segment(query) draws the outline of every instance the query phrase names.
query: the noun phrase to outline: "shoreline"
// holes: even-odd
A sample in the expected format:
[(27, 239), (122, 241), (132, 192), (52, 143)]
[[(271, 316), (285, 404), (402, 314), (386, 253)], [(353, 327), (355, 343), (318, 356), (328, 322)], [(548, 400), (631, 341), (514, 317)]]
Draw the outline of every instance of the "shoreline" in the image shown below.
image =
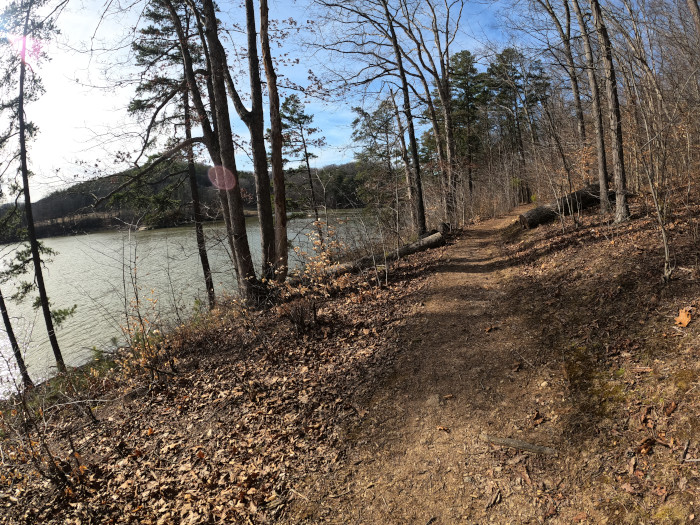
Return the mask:
[[(151, 231), (182, 227), (195, 224), (193, 219), (157, 224), (145, 224), (137, 226), (128, 223), (113, 215), (97, 214), (91, 214), (72, 219), (64, 218), (38, 222), (35, 227), (39, 239), (66, 237), (92, 233), (119, 231), (130, 229), (134, 231)], [(0, 238), (0, 245), (18, 243), (24, 241), (18, 234)], [(288, 213), (288, 220), (302, 218), (313, 218), (312, 212), (294, 211)], [(256, 209), (244, 209), (245, 219), (259, 217)], [(222, 217), (204, 220), (205, 225), (224, 221)], [(337, 208), (328, 210), (333, 212), (340, 211), (357, 211), (353, 209)]]

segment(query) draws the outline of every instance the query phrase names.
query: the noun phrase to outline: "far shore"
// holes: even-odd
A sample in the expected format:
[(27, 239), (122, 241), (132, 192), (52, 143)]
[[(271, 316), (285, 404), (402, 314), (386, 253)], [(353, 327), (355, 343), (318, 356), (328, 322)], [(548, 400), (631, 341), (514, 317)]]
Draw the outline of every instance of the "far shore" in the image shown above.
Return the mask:
[[(190, 218), (150, 224), (133, 224), (115, 215), (104, 213), (96, 212), (88, 214), (77, 215), (37, 222), (35, 226), (37, 237), (41, 239), (113, 231), (120, 231), (130, 229), (134, 231), (146, 231), (181, 227), (191, 225), (195, 222)], [(8, 244), (23, 241), (19, 235), (7, 235), (0, 238), (0, 244)], [(313, 217), (313, 213), (305, 211), (295, 211), (288, 213), (288, 218)], [(259, 217), (256, 209), (248, 208), (243, 210), (246, 218)], [(204, 219), (206, 223), (224, 222), (221, 217)]]

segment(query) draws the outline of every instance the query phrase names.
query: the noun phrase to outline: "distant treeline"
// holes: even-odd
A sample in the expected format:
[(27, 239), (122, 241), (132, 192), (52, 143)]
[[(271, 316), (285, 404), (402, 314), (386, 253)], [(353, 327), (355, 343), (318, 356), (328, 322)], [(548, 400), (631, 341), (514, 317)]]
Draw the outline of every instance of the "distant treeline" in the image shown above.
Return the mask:
[[(134, 177), (134, 172), (129, 171), (97, 178), (57, 191), (33, 204), (34, 219), (39, 237), (64, 235), (115, 227), (169, 227), (193, 222), (191, 190), (187, 178), (187, 165), (182, 163), (173, 163), (165, 169), (132, 183), (126, 190), (118, 191), (121, 186)], [(330, 165), (315, 171), (315, 191), (320, 201), (330, 208), (347, 208), (362, 207), (361, 191), (363, 166), (359, 163), (352, 162), (340, 165)], [(310, 198), (307, 174), (288, 169), (286, 177), (288, 211), (301, 211), (309, 208)], [(212, 221), (221, 219), (218, 193), (208, 177), (209, 166), (196, 164), (196, 175), (201, 202), (207, 218)], [(0, 221), (11, 218), (0, 230), (0, 242), (15, 242), (22, 239), (24, 216), (20, 202), (18, 210), (13, 203), (0, 206)], [(239, 172), (239, 182), (243, 191), (244, 205), (251, 210), (255, 209), (256, 190), (253, 174), (249, 172)]]

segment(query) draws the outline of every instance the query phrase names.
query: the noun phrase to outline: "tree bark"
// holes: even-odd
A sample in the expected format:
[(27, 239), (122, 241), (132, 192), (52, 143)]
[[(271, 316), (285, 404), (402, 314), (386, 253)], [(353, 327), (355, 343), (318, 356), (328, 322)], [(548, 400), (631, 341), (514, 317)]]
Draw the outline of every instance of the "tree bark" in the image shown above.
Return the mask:
[(248, 127), (250, 132), (257, 198), (257, 206), (261, 235), (262, 263), (262, 275), (269, 280), (274, 277), (275, 255), (275, 234), (274, 230), (267, 156), (264, 135), (264, 116), (256, 30), (255, 13), (253, 0), (245, 0), (249, 72), (252, 105), (244, 120)]
[[(405, 139), (405, 131), (398, 107), (396, 103), (394, 90), (390, 90), (391, 100), (397, 127), (401, 152), (401, 157), (404, 164), (404, 168), (408, 197), (409, 203), (412, 203), (414, 198), (414, 190), (412, 182), (412, 171)], [(415, 216), (416, 211), (412, 205), (411, 208), (412, 224), (416, 225), (417, 219)]]
[(403, 111), (406, 117), (412, 161), (412, 179), (411, 184), (413, 188), (413, 195), (412, 206), (414, 221), (414, 230), (418, 235), (422, 235), (426, 230), (425, 211), (423, 199), (422, 184), (420, 170), (420, 161), (412, 113), (409, 89), (406, 72), (403, 63), (403, 53), (398, 41), (394, 25), (393, 17), (389, 11), (387, 0), (381, 0), (392, 46), (397, 63), (398, 72), (401, 83), (401, 89), (403, 97)]
[(615, 223), (623, 222), (629, 219), (629, 211), (626, 196), (627, 191), (621, 115), (615, 71), (612, 55), (612, 46), (599, 2), (598, 0), (589, 0), (601, 48), (602, 58), (605, 74), (606, 92), (608, 101), (609, 123), (612, 140), (612, 146), (614, 177), (616, 198), (615, 213)]
[(11, 347), (21, 375), (25, 388), (30, 388), (34, 386), (32, 381), (29, 375), (18, 343), (12, 326), (11, 320), (7, 311), (5, 302), (1, 290), (0, 292), (0, 313), (1, 313), (6, 332), (10, 341)]
[(253, 264), (246, 231), (245, 219), (235, 159), (235, 150), (233, 142), (226, 92), (226, 79), (228, 72), (225, 51), (218, 37), (218, 32), (215, 8), (212, 0), (203, 0), (204, 32), (208, 45), (215, 105), (213, 111), (216, 117), (218, 136), (221, 158), (221, 165), (227, 177), (231, 177), (233, 182), (233, 188), (226, 191), (236, 260), (239, 276), (239, 290), (244, 299), (255, 299), (259, 287)]
[(19, 134), (20, 146), (20, 167), (23, 186), (24, 206), (27, 223), (27, 229), (35, 272), (35, 280), (38, 291), (42, 311), (50, 343), (59, 372), (63, 373), (67, 371), (58, 342), (56, 335), (47, 294), (43, 277), (42, 263), (34, 223), (31, 198), (29, 186), (29, 174), (26, 144), (26, 127), (24, 111), (26, 64), (27, 38), (29, 34), (29, 24), (31, 9), (33, 4), (30, 0), (27, 10), (23, 34), (21, 54), (18, 105)]
[[(203, 218), (195, 170), (193, 147), (190, 145), (187, 150), (188, 176), (190, 185), (193, 209), (197, 247), (204, 276), (207, 293), (209, 308), (213, 309), (216, 301), (212, 275), (208, 257), (203, 229)], [(189, 102), (188, 90), (184, 90), (183, 101), (185, 125), (185, 134), (187, 140), (191, 139), (191, 124)]]
[[(586, 60), (586, 67), (589, 84), (591, 90), (594, 131), (596, 143), (597, 164), (598, 170), (598, 182), (601, 187), (608, 188), (608, 175), (602, 114), (598, 81), (595, 72), (595, 63), (588, 29), (578, 0), (571, 0), (579, 25), (583, 41)], [(611, 205), (606, 192), (600, 192), (600, 210), (603, 215), (611, 212)]]
[(288, 244), (286, 198), (286, 191), (282, 153), (283, 143), (282, 123), (280, 112), (280, 102), (277, 84), (277, 77), (271, 55), (269, 40), (269, 12), (267, 0), (260, 0), (261, 26), (260, 34), (263, 62), (266, 74), (269, 104), (270, 122), (270, 156), (274, 188), (275, 242), (275, 278), (281, 282), (285, 281), (288, 271)]

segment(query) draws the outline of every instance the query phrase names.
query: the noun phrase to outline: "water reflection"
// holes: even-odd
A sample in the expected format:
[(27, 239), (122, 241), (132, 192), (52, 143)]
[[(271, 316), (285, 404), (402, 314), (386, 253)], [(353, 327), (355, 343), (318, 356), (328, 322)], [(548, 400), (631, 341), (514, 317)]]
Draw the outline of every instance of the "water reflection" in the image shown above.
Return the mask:
[[(66, 364), (76, 366), (90, 359), (94, 348), (109, 348), (121, 343), (125, 315), (136, 298), (163, 322), (174, 322), (188, 317), (197, 303), (206, 305), (206, 292), (192, 226), (179, 228), (134, 232), (103, 232), (71, 237), (44, 239), (44, 244), (58, 253), (46, 263), (45, 277), (48, 294), (54, 308), (67, 308), (77, 304), (77, 311), (57, 331)], [(14, 321), (14, 326), (22, 345), (26, 348), (26, 363), (32, 377), (36, 382), (52, 373), (55, 363), (45, 332), (43, 320), (27, 301), (17, 304), (8, 300), (8, 310)], [(206, 230), (208, 252), (217, 294), (236, 292), (235, 275), (221, 225), (207, 225)], [(295, 245), (309, 249), (308, 233), (314, 228), (310, 219), (295, 219), (288, 222), (290, 241)], [(363, 235), (353, 218), (357, 214), (344, 214), (338, 230), (348, 245)], [(257, 218), (248, 218), (247, 225), (249, 240), (257, 268), (259, 264), (260, 236)], [(0, 377), (8, 378), (6, 363), (15, 364), (4, 330), (0, 332)], [(12, 294), (17, 282), (4, 285), (6, 295)], [(10, 248), (5, 246), (0, 255), (5, 261), (11, 254)], [(298, 264), (290, 252), (290, 266)]]

